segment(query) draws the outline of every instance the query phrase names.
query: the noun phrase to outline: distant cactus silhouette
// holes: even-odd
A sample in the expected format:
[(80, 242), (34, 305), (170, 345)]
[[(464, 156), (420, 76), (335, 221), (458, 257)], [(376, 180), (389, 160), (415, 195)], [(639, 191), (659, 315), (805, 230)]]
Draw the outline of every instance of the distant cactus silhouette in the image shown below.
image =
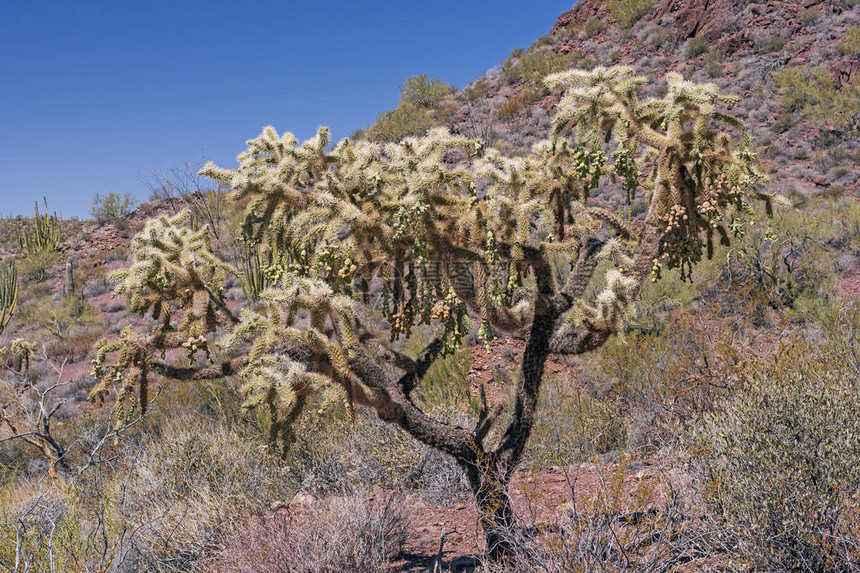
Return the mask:
[[(502, 531), (514, 520), (507, 487), (532, 430), (545, 359), (551, 354), (580, 354), (598, 348), (620, 329), (647, 279), (656, 280), (664, 263), (688, 276), (694, 265), (712, 249), (713, 238), (730, 241), (725, 225), (730, 209), (746, 211), (749, 198), (770, 199), (759, 192), (748, 135), (739, 121), (717, 109), (735, 102), (712, 85), (692, 84), (670, 73), (666, 97), (639, 102), (637, 91), (647, 81), (626, 67), (597, 68), (590, 72), (572, 70), (547, 77), (548, 88), (565, 91), (557, 110), (554, 135), (523, 157), (506, 157), (481, 141), (455, 136), (441, 128), (395, 143), (343, 140), (330, 149), (330, 134), (325, 128), (300, 145), (293, 135), (267, 126), (239, 157), (236, 170), (207, 164), (201, 172), (231, 187), (234, 204), (244, 210), (243, 236), (257, 244), (277, 244), (282, 253), (263, 268), (271, 285), (237, 321), (218, 295), (225, 273), (238, 274), (209, 249), (205, 231), (191, 232), (187, 214), (153, 220), (133, 240), (134, 264), (119, 276), (130, 309), (162, 318), (161, 327), (146, 337), (127, 330), (120, 341), (102, 344), (97, 362), (98, 395), (118, 380), (126, 390), (139, 382), (142, 403), (147, 372), (185, 380), (242, 374), (248, 407), (263, 407), (271, 415), (271, 439), (289, 443), (293, 423), (312, 399), (366, 405), (419, 440), (452, 456), (462, 467), (475, 494), (491, 555), (500, 559), (508, 549)], [(468, 313), (482, 321), (481, 332), (527, 330), (527, 341), (509, 422), (497, 447), (487, 450), (483, 442), (501, 412), (483, 404), (474, 429), (443, 423), (422, 412), (409, 396), (438, 356), (460, 345)], [(629, 200), (640, 192), (650, 206), (639, 231), (617, 214), (589, 204), (589, 194), (609, 180), (619, 181)], [(236, 358), (179, 369), (155, 359), (167, 347), (185, 347), (193, 360), (196, 351), (214, 352), (203, 337), (220, 323), (230, 328), (223, 343)], [(407, 338), (421, 325), (436, 336), (417, 358), (405, 356), (388, 343)], [(105, 355), (116, 351), (119, 357), (113, 368), (103, 369)], [(561, 257), (566, 267), (558, 278), (550, 261)], [(585, 298), (595, 280), (603, 283), (594, 299)], [(600, 260), (609, 267), (604, 277), (594, 278)], [(175, 327), (170, 319), (181, 308), (185, 318)], [(386, 323), (372, 326), (377, 312)]]

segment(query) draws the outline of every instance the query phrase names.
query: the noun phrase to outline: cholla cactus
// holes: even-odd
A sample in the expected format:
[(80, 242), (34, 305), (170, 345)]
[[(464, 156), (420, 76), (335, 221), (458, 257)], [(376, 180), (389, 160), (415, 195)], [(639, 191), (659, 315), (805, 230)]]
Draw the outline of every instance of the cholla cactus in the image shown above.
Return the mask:
[[(114, 410), (115, 424), (118, 429), (133, 418), (133, 414), (146, 411), (149, 399), (149, 365), (154, 350), (147, 340), (138, 336), (131, 327), (127, 327), (122, 333), (119, 339), (111, 342), (101, 341), (96, 345), (96, 357), (93, 361), (94, 368), (91, 374), (97, 381), (90, 393), (90, 400), (103, 401), (111, 385), (119, 384), (120, 388)], [(105, 362), (109, 354), (116, 354), (115, 362), (108, 367)]]
[[(532, 430), (545, 358), (552, 353), (580, 354), (599, 347), (620, 330), (642, 287), (662, 258), (688, 274), (715, 232), (729, 240), (722, 227), (728, 208), (744, 209), (746, 196), (759, 196), (745, 131), (738, 139), (716, 126), (740, 127), (736, 121), (716, 110), (717, 104), (732, 104), (711, 85), (697, 86), (670, 75), (667, 97), (639, 103), (636, 90), (645, 82), (626, 68), (597, 68), (593, 72), (571, 71), (549, 77), (548, 86), (568, 90), (560, 104), (553, 139), (536, 145), (529, 156), (509, 158), (477, 141), (455, 136), (443, 129), (396, 143), (342, 140), (332, 150), (327, 129), (303, 143), (268, 126), (238, 157), (238, 166), (230, 171), (208, 163), (202, 172), (233, 187), (232, 200), (245, 210), (243, 237), (278, 252), (263, 268), (270, 285), (227, 335), (226, 346), (245, 351), (241, 357), (214, 365), (180, 368), (159, 363), (154, 357), (169, 347), (214, 351), (200, 336), (215, 329), (218, 319), (235, 322), (216, 292), (223, 272), (236, 273), (210, 252), (204, 233), (188, 230), (187, 214), (150, 221), (132, 243), (136, 263), (119, 277), (132, 309), (163, 317), (162, 326), (146, 340), (130, 332), (121, 341), (99, 347), (100, 392), (114, 381), (144, 390), (147, 371), (185, 380), (242, 372), (248, 407), (264, 407), (272, 414), (272, 440), (289, 441), (291, 424), (306, 406), (338, 402), (367, 405), (420, 440), (453, 456), (463, 468), (476, 495), (492, 556), (505, 542), (502, 530), (514, 518), (505, 489)], [(482, 442), (499, 415), (483, 405), (474, 430), (441, 423), (421, 411), (409, 395), (439, 355), (461, 344), (468, 312), (483, 321), (481, 332), (529, 330), (513, 410), (498, 447), (488, 452)], [(639, 234), (616, 214), (589, 204), (589, 194), (608, 180), (620, 180), (629, 199), (644, 189), (650, 208)], [(402, 355), (391, 342), (408, 338), (419, 324), (436, 336), (417, 358)], [(605, 261), (604, 288), (591, 300), (587, 296), (600, 261)], [(178, 336), (172, 336), (171, 313), (181, 307), (186, 314)], [(104, 366), (110, 353), (119, 355), (114, 367)], [(565, 135), (571, 121), (578, 127), (573, 139)], [(373, 324), (381, 313), (388, 324)]]
[[(161, 323), (150, 336), (141, 336), (128, 327), (117, 341), (99, 341), (92, 374), (98, 381), (90, 393), (91, 400), (102, 400), (112, 385), (119, 384), (121, 389), (115, 408), (116, 426), (121, 426), (135, 414), (145, 412), (149, 399), (149, 377), (153, 357), (171, 348), (185, 349), (193, 366), (197, 353), (202, 352), (211, 360), (210, 350), (205, 334), (215, 332), (219, 321), (230, 323), (239, 322), (219, 295), (226, 273), (237, 273), (210, 251), (207, 228), (196, 231), (190, 230), (191, 218), (187, 210), (172, 217), (163, 216), (150, 220), (132, 241), (134, 261), (131, 267), (114, 274), (112, 278), (119, 282), (114, 294), (125, 294), (129, 310), (143, 314), (149, 313)], [(176, 326), (170, 321), (177, 310), (182, 310), (182, 321)], [(109, 356), (114, 356), (112, 364), (108, 364)]]
[(8, 348), (8, 352), (11, 356), (13, 369), (22, 374), (28, 374), (31, 357), (35, 354), (37, 349), (35, 344), (21, 338), (17, 338), (12, 340)]
[(0, 266), (0, 333), (3, 332), (17, 309), (18, 293), (17, 271), (13, 260)]
[(236, 274), (234, 270), (211, 252), (207, 239), (208, 229), (193, 231), (189, 228), (191, 214), (186, 210), (172, 217), (162, 216), (147, 222), (143, 230), (135, 236), (132, 242), (134, 262), (131, 268), (115, 273), (112, 278), (120, 282), (114, 294), (125, 294), (129, 310), (143, 314), (151, 311), (153, 318), (160, 319), (165, 327), (169, 324), (174, 310), (181, 306), (185, 311), (184, 321), (179, 325), (179, 330), (196, 336), (216, 329), (219, 314), (229, 319), (235, 320), (218, 293), (226, 273)]
[[(574, 70), (548, 76), (545, 81), (549, 87), (568, 89), (559, 105), (555, 121), (556, 131), (560, 133), (571, 121), (577, 123), (579, 144), (597, 150), (613, 134), (616, 142), (613, 172), (624, 180), (624, 188), (636, 187), (630, 177), (638, 177), (637, 157), (640, 147), (655, 155), (649, 179), (651, 188), (650, 207), (647, 219), (650, 224), (663, 226), (660, 255), (668, 260), (669, 267), (679, 267), (686, 278), (706, 251), (709, 257), (713, 251), (714, 234), (725, 244), (730, 240), (722, 217), (730, 205), (740, 212), (747, 209), (746, 201), (751, 197), (765, 200), (769, 207), (771, 197), (755, 190), (761, 178), (752, 165), (755, 157), (749, 146), (749, 135), (737, 119), (719, 110), (718, 105), (732, 107), (740, 98), (721, 94), (715, 84), (695, 84), (674, 73), (667, 74), (668, 89), (665, 97), (639, 103), (635, 90), (647, 80), (634, 74), (628, 67), (598, 68), (590, 72)], [(719, 124), (735, 130), (740, 134), (740, 146), (736, 148), (729, 132), (718, 129)]]

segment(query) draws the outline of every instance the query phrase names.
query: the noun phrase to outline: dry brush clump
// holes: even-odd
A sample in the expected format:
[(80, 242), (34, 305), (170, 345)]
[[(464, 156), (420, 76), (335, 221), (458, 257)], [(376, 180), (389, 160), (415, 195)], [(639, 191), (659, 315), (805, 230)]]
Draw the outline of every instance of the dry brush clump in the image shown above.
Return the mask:
[[(2, 489), (2, 511), (0, 515), (0, 562), (14, 570), (15, 561), (29, 563), (30, 570), (83, 572), (137, 570), (170, 573), (187, 570), (216, 547), (219, 539), (238, 521), (268, 508), (271, 504), (291, 498), (296, 493), (281, 466), (261, 448), (254, 448), (252, 436), (201, 409), (186, 404), (176, 404), (126, 430), (124, 439), (119, 443), (107, 417), (78, 425), (65, 458), (67, 465), (58, 478), (50, 480), (24, 476)], [(158, 400), (153, 408), (162, 407)]]
[(305, 506), (295, 503), (271, 516), (257, 517), (240, 523), (234, 532), (224, 538), (220, 548), (201, 571), (230, 571), (236, 573), (250, 573), (284, 571), (301, 571), (311, 573), (334, 571), (347, 571), (359, 573), (382, 573), (390, 570), (392, 560), (398, 556), (407, 537), (403, 499), (397, 496), (367, 492), (344, 497), (335, 497), (319, 502), (311, 500)]
[(860, 560), (860, 484), (860, 393), (856, 353), (860, 343), (856, 304), (848, 307), (829, 326), (822, 341), (788, 339), (770, 360), (745, 377), (738, 392), (722, 401), (715, 411), (703, 415), (690, 440), (693, 462), (703, 476), (703, 497), (718, 529), (720, 543), (743, 561), (766, 570), (857, 571)]
[(718, 563), (706, 541), (712, 536), (703, 520), (681, 472), (661, 463), (634, 472), (630, 457), (625, 455), (614, 464), (605, 464), (598, 472), (597, 483), (585, 488), (575, 467), (565, 475), (572, 496), (577, 502), (569, 502), (563, 514), (551, 525), (534, 523), (531, 528), (507, 530), (506, 535), (512, 548), (512, 558), (503, 565), (485, 563), (485, 570), (491, 573), (512, 571), (518, 573), (545, 572), (549, 573), (602, 571), (610, 572), (633, 571), (637, 572), (658, 571), (705, 570)]

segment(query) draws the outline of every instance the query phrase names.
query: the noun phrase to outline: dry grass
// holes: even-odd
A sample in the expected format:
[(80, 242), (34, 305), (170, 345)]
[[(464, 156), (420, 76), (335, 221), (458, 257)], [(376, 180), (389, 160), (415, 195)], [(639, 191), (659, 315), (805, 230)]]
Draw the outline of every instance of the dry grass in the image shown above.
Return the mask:
[(389, 496), (374, 497), (366, 493), (342, 498), (332, 498), (309, 506), (293, 507), (269, 517), (253, 518), (237, 527), (235, 532), (225, 537), (222, 547), (201, 571), (245, 573), (301, 571), (306, 572), (348, 571), (358, 573), (381, 573), (389, 570), (389, 562), (398, 555), (406, 539), (405, 518), (401, 497)]

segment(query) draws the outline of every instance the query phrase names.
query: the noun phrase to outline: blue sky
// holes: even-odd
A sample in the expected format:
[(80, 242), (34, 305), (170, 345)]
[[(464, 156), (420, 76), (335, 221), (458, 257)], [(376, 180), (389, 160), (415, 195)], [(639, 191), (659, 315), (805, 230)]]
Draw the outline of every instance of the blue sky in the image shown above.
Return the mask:
[(49, 206), (67, 216), (87, 217), (94, 193), (131, 192), (143, 201), (148, 194), (138, 176), (203, 158), (231, 167), (246, 141), (268, 124), (306, 138), (320, 125), (329, 125), (336, 140), (373, 122), (378, 113), (397, 105), (399, 84), (410, 75), (421, 73), (437, 76), (460, 87), (499, 63), (516, 47), (526, 47), (549, 30), (560, 13), (571, 8), (572, 2), (551, 0), (477, 2), (441, 0), (417, 2), (174, 1), (72, 1), (6, 0), (0, 8), (0, 215), (32, 214), (33, 201), (47, 195)]

